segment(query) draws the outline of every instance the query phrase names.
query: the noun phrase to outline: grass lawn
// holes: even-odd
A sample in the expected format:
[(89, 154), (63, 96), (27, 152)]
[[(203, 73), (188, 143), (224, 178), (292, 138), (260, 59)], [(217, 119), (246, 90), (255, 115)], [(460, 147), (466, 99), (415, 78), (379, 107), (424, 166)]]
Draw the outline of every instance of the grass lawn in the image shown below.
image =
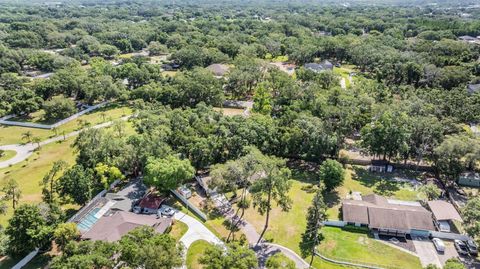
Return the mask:
[(422, 267), (418, 258), (407, 253), (385, 245), (370, 238), (365, 229), (365, 232), (358, 231), (353, 232), (339, 228), (333, 227), (323, 227), (322, 232), (324, 239), (317, 249), (322, 254), (330, 258), (347, 261), (360, 262), (382, 266), (390, 266), (404, 269), (415, 268), (422, 268)]
[(199, 262), (199, 260), (203, 254), (204, 252), (211, 244), (206, 241), (202, 240), (194, 241), (187, 251), (187, 255), (186, 260), (187, 269), (202, 269), (203, 267)]
[[(265, 239), (289, 248), (300, 254), (299, 244), (301, 239), (301, 235), (304, 231), (306, 226), (306, 213), (313, 197), (315, 188), (313, 188), (311, 183), (316, 182), (316, 175), (310, 172), (306, 172), (292, 169), (292, 186), (288, 196), (293, 200), (292, 209), (288, 212), (282, 212), (275, 204), (271, 212), (271, 216), (269, 228), (266, 233)], [(351, 176), (352, 170), (349, 170), (348, 176), (343, 187), (338, 188), (334, 195), (326, 197), (329, 202), (330, 207), (337, 207), (336, 212), (338, 212), (338, 205), (340, 201), (340, 195), (347, 194), (350, 188), (357, 189), (363, 193), (374, 191), (367, 186), (356, 180), (353, 180)], [(416, 267), (408, 267), (415, 263), (419, 265), (418, 259), (394, 248), (382, 244), (381, 247), (389, 257), (403, 257), (407, 254), (405, 268), (418, 268)], [(260, 215), (255, 209), (251, 208), (246, 211), (245, 217), (256, 229), (260, 233), (263, 227), (265, 221), (265, 217)], [(344, 267), (326, 262), (319, 258), (315, 258), (314, 263), (315, 268), (319, 269), (330, 268), (344, 268)], [(383, 258), (373, 252), (365, 254), (365, 250), (363, 253), (369, 259), (360, 261), (367, 262), (371, 259), (374, 260)], [(379, 243), (369, 239), (368, 242), (375, 246)], [(333, 249), (335, 252), (337, 247), (340, 248), (344, 246), (339, 243)], [(326, 227), (326, 238), (330, 231)], [(402, 263), (402, 258), (396, 261)], [(309, 256), (305, 259), (309, 262)], [(331, 208), (328, 213), (332, 213)], [(352, 259), (357, 257), (352, 255)], [(358, 236), (364, 235), (367, 238), (363, 233)], [(362, 258), (361, 255), (357, 258)]]
[(4, 161), (8, 160), (12, 158), (16, 155), (16, 151), (10, 150), (5, 150), (1, 156), (0, 154), (0, 161)]
[(244, 109), (230, 108), (222, 108), (214, 107), (213, 109), (216, 111), (221, 112), (224, 114), (222, 115), (228, 116), (243, 115), (244, 111)]
[(343, 67), (337, 68), (339, 67), (334, 67), (333, 72), (333, 73), (338, 75), (345, 79), (345, 84), (347, 88), (349, 88), (351, 83), (350, 84), (349, 75), (351, 71), (352, 73), (352, 70), (348, 68)]
[(27, 122), (43, 124), (52, 124), (56, 121), (48, 121), (44, 120), (45, 111), (42, 109), (39, 110), (34, 112), (29, 115), (28, 117), (24, 116), (18, 117), (14, 117), (8, 120), (12, 121)]
[[(202, 223), (213, 233), (219, 238), (224, 241), (228, 237), (229, 231), (225, 225), (225, 218), (221, 216), (209, 214), (209, 219), (206, 221), (204, 221), (199, 217), (191, 211), (186, 208), (182, 203), (175, 199), (175, 200), (169, 202), (169, 205), (179, 210), (196, 219)], [(238, 239), (243, 233), (240, 231), (234, 233), (235, 239)]]
[(178, 241), (179, 241), (182, 236), (188, 231), (188, 226), (182, 222), (180, 221), (175, 221), (172, 226), (172, 228), (169, 234), (175, 239)]
[(163, 74), (167, 77), (175, 77), (177, 75), (178, 71), (163, 71), (162, 74)]
[[(59, 143), (54, 143), (43, 146), (40, 150), (35, 152), (26, 160), (13, 166), (0, 169), (0, 186), (9, 178), (14, 178), (18, 183), (22, 193), (22, 197), (20, 199), (20, 203), (24, 203), (41, 202), (41, 190), (40, 183), (45, 174), (50, 170), (54, 162), (61, 159), (72, 165), (75, 160), (75, 155), (71, 146), (75, 138), (73, 137)], [(0, 224), (4, 226), (13, 213), (12, 208), (8, 208), (6, 215), (0, 215)], [(7, 201), (7, 205), (11, 205)]]
[(132, 114), (132, 109), (127, 106), (114, 104), (101, 108), (97, 109), (63, 125), (59, 126), (56, 135), (54, 131), (35, 128), (30, 128), (15, 126), (10, 126), (0, 125), (0, 145), (17, 144), (27, 142), (22, 139), (22, 134), (26, 132), (31, 132), (33, 137), (38, 137), (44, 140), (57, 135), (61, 135), (63, 132), (68, 133), (72, 132), (81, 128), (80, 123), (81, 120), (88, 122), (92, 125), (99, 124), (103, 122), (121, 118), (123, 116)]
[(360, 167), (349, 167), (347, 170), (346, 177), (344, 183), (334, 191), (325, 196), (326, 201), (329, 208), (327, 212), (329, 219), (339, 219), (340, 205), (341, 199), (345, 199), (350, 192), (359, 192), (366, 195), (374, 193), (394, 199), (411, 201), (415, 201), (419, 200), (419, 195), (417, 191), (413, 189), (409, 183), (401, 183), (391, 180), (393, 177), (398, 176), (413, 178), (417, 176), (413, 174), (409, 175), (388, 174), (372, 173)]

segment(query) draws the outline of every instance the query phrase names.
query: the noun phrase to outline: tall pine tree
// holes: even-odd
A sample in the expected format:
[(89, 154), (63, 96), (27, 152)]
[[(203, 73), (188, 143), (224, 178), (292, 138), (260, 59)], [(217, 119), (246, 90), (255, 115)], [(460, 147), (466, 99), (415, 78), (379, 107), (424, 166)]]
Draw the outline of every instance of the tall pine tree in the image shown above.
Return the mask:
[(321, 228), (323, 225), (323, 221), (326, 220), (326, 206), (322, 194), (323, 188), (318, 190), (314, 197), (312, 201), (312, 205), (308, 208), (307, 217), (307, 224), (305, 232), (302, 235), (302, 241), (300, 242), (300, 246), (303, 256), (307, 256), (311, 255), (310, 267), (312, 265), (315, 251), (315, 247), (319, 244), (322, 239), (322, 235), (320, 233)]

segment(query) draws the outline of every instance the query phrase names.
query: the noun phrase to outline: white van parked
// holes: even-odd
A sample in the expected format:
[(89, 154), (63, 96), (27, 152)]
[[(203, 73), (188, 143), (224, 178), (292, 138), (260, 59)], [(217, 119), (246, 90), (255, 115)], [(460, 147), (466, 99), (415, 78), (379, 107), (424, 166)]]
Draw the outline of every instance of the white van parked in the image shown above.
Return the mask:
[(443, 241), (441, 239), (437, 238), (433, 238), (432, 241), (437, 251), (443, 253), (445, 250), (445, 245)]

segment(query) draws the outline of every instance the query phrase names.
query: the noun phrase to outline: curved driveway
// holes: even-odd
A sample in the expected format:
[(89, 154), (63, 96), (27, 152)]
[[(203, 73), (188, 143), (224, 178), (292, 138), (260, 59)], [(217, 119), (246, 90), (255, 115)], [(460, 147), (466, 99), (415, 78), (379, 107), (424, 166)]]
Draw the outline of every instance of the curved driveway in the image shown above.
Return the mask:
[[(178, 221), (185, 223), (188, 227), (187, 232), (180, 238), (180, 242), (182, 242), (185, 248), (183, 254), (185, 262), (188, 249), (193, 242), (200, 240), (204, 240), (212, 244), (217, 245), (224, 245), (224, 243), (198, 220), (188, 215), (173, 208), (176, 212), (173, 218)], [(177, 269), (187, 269), (185, 264)]]

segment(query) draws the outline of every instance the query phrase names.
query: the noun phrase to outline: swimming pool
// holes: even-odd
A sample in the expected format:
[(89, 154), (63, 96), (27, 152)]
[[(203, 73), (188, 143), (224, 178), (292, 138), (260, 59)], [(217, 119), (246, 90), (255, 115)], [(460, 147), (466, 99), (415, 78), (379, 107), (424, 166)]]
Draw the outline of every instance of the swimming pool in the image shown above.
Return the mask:
[(95, 217), (96, 213), (100, 211), (100, 208), (95, 208), (92, 210), (87, 214), (85, 216), (77, 225), (78, 228), (83, 231), (87, 231), (99, 220), (97, 219), (99, 218)]

